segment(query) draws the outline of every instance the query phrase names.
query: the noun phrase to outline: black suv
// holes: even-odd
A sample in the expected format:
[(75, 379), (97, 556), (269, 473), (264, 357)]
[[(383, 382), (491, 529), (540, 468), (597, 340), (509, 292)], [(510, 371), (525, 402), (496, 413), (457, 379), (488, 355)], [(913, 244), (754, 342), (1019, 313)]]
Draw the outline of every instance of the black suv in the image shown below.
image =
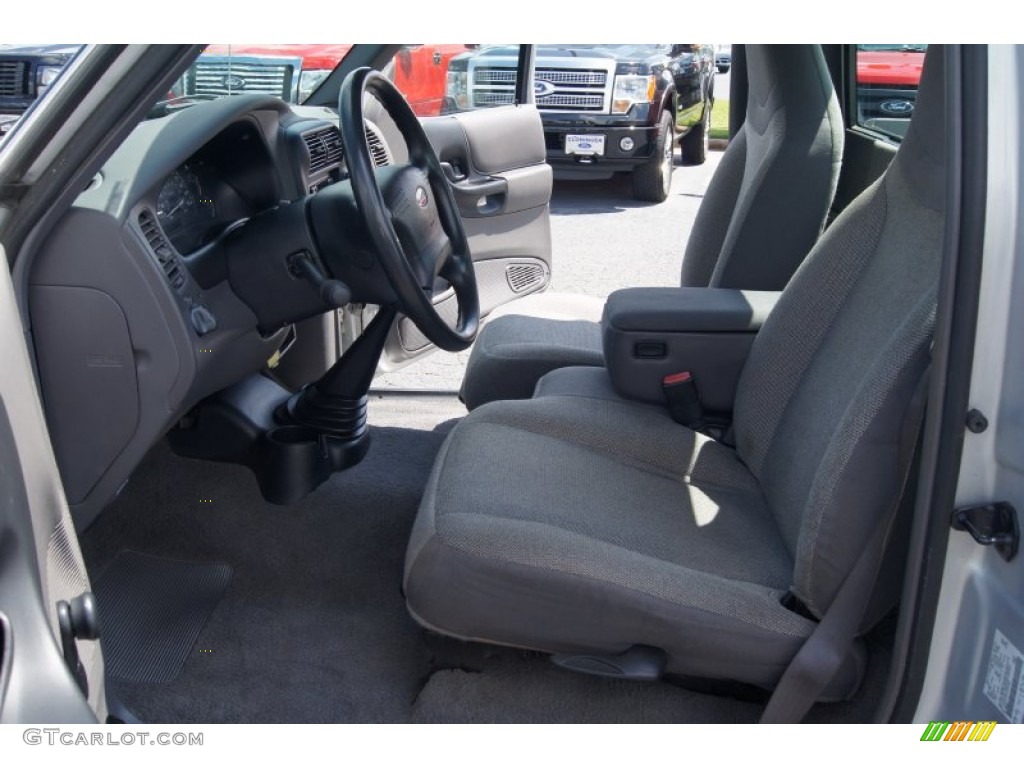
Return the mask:
[[(714, 53), (711, 44), (635, 45), (552, 45), (539, 47), (536, 53), (535, 100), (543, 118), (548, 160), (559, 179), (608, 179), (616, 172), (631, 173), (634, 198), (660, 203), (669, 195), (675, 141), (680, 140), (683, 163), (695, 165), (705, 162), (714, 92)], [(453, 112), (514, 102), (518, 48), (494, 46), (454, 57), (449, 64), (445, 110)]]

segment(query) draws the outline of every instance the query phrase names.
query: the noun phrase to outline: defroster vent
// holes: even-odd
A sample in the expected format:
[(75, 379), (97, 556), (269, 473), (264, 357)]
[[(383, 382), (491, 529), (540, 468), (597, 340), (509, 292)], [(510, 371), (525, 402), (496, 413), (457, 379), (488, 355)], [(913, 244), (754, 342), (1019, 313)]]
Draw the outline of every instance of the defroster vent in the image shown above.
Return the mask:
[(392, 161), (390, 152), (376, 128), (370, 124), (365, 125), (365, 132), (367, 143), (371, 156), (373, 162), (376, 167), (381, 167), (390, 165)]

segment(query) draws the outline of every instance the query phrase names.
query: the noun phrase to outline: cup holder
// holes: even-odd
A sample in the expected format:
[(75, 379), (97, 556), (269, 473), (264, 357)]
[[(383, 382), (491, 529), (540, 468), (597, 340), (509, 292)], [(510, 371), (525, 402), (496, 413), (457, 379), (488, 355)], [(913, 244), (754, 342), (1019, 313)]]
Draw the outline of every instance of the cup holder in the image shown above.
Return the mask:
[(286, 505), (293, 504), (315, 489), (332, 475), (358, 463), (367, 454), (371, 437), (366, 423), (365, 396), (341, 406), (334, 402), (335, 408), (322, 423), (293, 418), (286, 407), (294, 395), (263, 376), (255, 375), (209, 398), (198, 406), (194, 417), (171, 431), (169, 437), (172, 447), (179, 455), (208, 460), (236, 463), (249, 467), (255, 475), (264, 498), (271, 503)]
[(333, 471), (325, 436), (314, 429), (295, 425), (288, 425), (273, 428), (265, 433), (261, 446), (261, 469), (256, 474), (265, 498), (274, 503), (289, 504), (299, 500), (320, 485)]
[(310, 427), (299, 425), (281, 425), (268, 430), (259, 445), (258, 459), (253, 467), (263, 495), (270, 502), (280, 504), (290, 504), (299, 500), (315, 489), (334, 473), (358, 462), (364, 457), (369, 445), (369, 436), (366, 432), (353, 440), (340, 440)]

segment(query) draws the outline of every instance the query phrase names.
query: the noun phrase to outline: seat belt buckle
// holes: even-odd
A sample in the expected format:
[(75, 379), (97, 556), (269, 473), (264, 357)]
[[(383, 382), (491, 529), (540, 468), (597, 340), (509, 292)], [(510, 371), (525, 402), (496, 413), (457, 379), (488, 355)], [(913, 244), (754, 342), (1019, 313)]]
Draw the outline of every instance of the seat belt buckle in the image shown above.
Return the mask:
[(704, 412), (694, 378), (690, 372), (685, 371), (679, 373), (667, 375), (662, 379), (662, 389), (665, 396), (669, 411), (674, 421), (695, 430), (703, 428), (706, 424)]

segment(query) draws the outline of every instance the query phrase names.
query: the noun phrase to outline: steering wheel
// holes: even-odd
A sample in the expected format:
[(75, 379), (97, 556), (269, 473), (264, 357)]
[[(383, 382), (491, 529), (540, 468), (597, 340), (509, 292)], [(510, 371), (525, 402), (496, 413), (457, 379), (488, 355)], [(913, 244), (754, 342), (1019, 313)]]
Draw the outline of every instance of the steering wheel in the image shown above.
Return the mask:
[[(396, 294), (400, 310), (406, 314), (432, 343), (448, 351), (463, 351), (475, 340), (480, 317), (478, 288), (468, 243), (457, 205), (437, 157), (417, 117), (398, 89), (378, 71), (365, 67), (354, 70), (344, 79), (339, 96), (340, 127), (352, 191), (382, 269)], [(409, 164), (375, 168), (364, 132), (363, 102), (366, 93), (375, 96), (394, 121), (408, 148)], [(432, 304), (438, 276), (453, 287), (458, 305), (458, 321), (453, 329)]]

